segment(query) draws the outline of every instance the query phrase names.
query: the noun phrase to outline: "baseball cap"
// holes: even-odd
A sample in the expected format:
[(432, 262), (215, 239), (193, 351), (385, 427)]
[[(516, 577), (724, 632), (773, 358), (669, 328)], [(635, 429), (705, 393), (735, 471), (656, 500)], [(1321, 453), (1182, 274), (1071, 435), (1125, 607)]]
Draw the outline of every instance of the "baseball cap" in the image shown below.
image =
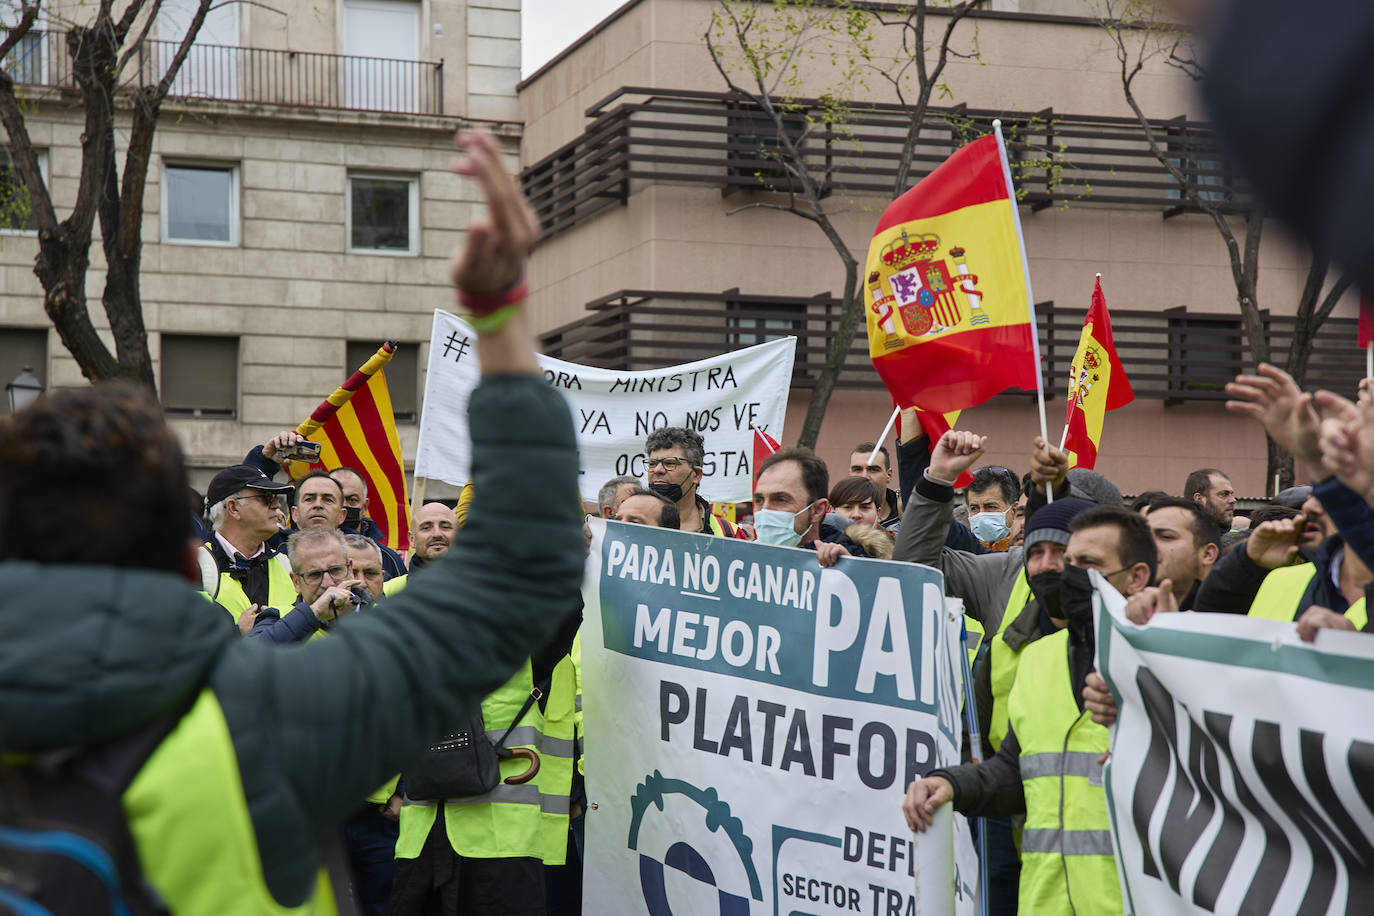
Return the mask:
[(287, 493), (292, 491), (292, 485), (275, 481), (258, 468), (247, 465), (236, 465), (228, 467), (216, 474), (210, 483), (206, 493), (206, 506), (213, 506), (245, 487), (271, 493)]

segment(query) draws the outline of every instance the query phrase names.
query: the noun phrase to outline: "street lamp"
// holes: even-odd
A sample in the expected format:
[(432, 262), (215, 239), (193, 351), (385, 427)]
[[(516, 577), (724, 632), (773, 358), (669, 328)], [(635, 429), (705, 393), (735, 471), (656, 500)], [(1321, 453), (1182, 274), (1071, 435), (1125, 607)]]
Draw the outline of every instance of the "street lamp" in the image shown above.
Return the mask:
[(43, 385), (33, 373), (31, 366), (25, 366), (19, 374), (6, 387), (11, 411), (16, 412), (23, 409), (33, 403), (44, 391)]

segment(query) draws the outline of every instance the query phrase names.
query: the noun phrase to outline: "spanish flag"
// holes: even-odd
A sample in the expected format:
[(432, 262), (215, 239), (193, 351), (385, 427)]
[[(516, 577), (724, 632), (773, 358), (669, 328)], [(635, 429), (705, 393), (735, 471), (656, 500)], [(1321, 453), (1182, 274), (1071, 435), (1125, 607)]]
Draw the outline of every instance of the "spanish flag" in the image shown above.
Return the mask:
[(1079, 345), (1071, 365), (1066, 411), (1066, 428), (1064, 448), (1070, 452), (1071, 466), (1092, 469), (1095, 463), (1106, 411), (1124, 406), (1133, 400), (1134, 394), (1114, 347), (1111, 325), (1099, 276), (1096, 280), (1091, 303), (1081, 334)]
[[(296, 428), (296, 432), (322, 446), (318, 462), (309, 466), (329, 470), (347, 466), (358, 471), (367, 482), (369, 513), (385, 533), (388, 546), (401, 553), (409, 548), (409, 504), (399, 439), (383, 368), (395, 353), (396, 343), (388, 340), (366, 363), (338, 388)], [(304, 476), (296, 473), (300, 463), (293, 462), (291, 477)]]
[(1014, 202), (998, 136), (991, 134), (965, 146), (886, 208), (875, 231), (866, 264), (865, 304), (871, 359), (897, 404), (943, 413), (971, 407), (1011, 387), (1036, 389), (1038, 369), (1026, 271)]

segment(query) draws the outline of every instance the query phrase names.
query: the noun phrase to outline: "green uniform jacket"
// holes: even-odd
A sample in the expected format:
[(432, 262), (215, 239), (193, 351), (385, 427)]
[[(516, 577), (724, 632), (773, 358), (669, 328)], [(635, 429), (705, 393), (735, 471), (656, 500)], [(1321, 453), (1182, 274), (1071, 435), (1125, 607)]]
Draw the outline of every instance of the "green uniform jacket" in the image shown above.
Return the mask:
[[(128, 569), (0, 563), (0, 741), (9, 752), (38, 751), (116, 736), (151, 720), (207, 685), (216, 694), (232, 741), (267, 886), (277, 902), (290, 906), (307, 900), (317, 875), (317, 839), (323, 827), (348, 815), (365, 795), (416, 759), (460, 707), (474, 705), (502, 684), (560, 624), (558, 610), (576, 602), (584, 560), (574, 435), (565, 402), (539, 377), (490, 378), (473, 393), (470, 406), (475, 497), (466, 527), (456, 535), (453, 548), (402, 594), (389, 598), (386, 613), (355, 615), (333, 630), (330, 638), (295, 647), (276, 647), (228, 635), (221, 610), (173, 575)], [(528, 481), (540, 480), (544, 498), (529, 500)], [(203, 830), (214, 826), (192, 823), (182, 829)]]

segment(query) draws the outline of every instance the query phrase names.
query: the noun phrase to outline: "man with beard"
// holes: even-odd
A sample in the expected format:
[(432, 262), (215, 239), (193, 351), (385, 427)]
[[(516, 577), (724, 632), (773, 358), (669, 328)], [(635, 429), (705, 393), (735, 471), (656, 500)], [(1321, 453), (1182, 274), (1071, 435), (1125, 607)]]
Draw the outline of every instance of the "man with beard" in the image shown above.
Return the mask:
[(415, 572), (446, 552), (452, 543), (458, 527), (453, 510), (441, 502), (424, 503), (415, 513), (412, 519), (411, 541), (414, 552), (410, 564), (410, 572)]
[(748, 535), (735, 525), (711, 512), (710, 505), (697, 491), (704, 473), (703, 465), (705, 454), (703, 438), (696, 432), (690, 429), (669, 427), (655, 430), (648, 437), (645, 444), (648, 489), (664, 497), (677, 506), (683, 531), (747, 539)]
[(981, 763), (938, 769), (910, 784), (902, 809), (912, 830), (925, 830), (938, 807), (951, 800), (957, 812), (970, 816), (1026, 815), (1018, 906), (1023, 913), (1071, 912), (1119, 913), (1123, 910), (1103, 789), (1101, 756), (1108, 750), (1108, 730), (1086, 716), (1081, 690), (1093, 663), (1092, 584), (1086, 570), (1094, 569), (1125, 596), (1136, 594), (1151, 584), (1156, 570), (1156, 549), (1147, 524), (1138, 514), (1114, 507), (1094, 507), (1074, 517), (1064, 557), (1065, 565), (1054, 587), (1043, 589), (1045, 610), (1057, 631), (1024, 648), (1009, 702), (1009, 728), (995, 757)]

